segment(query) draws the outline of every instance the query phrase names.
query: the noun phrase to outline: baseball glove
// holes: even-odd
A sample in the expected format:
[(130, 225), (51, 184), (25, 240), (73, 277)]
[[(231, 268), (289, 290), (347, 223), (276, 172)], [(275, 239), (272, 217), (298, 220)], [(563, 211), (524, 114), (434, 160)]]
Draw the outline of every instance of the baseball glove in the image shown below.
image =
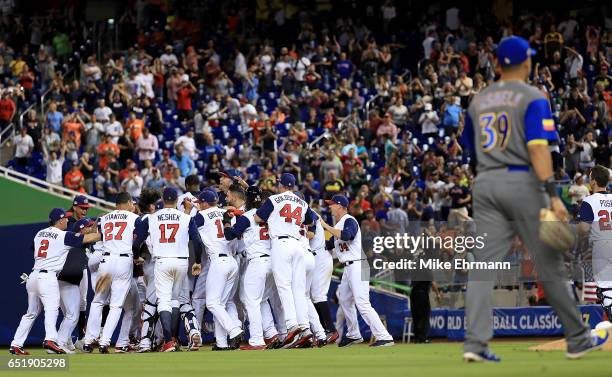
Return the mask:
[(575, 239), (575, 235), (571, 228), (567, 223), (560, 221), (550, 209), (542, 208), (540, 211), (540, 220), (539, 237), (544, 243), (558, 251), (564, 252), (569, 250), (574, 245)]
[(95, 292), (98, 293), (105, 291), (110, 287), (111, 281), (111, 275), (109, 274), (102, 274), (104, 275), (100, 275), (96, 283), (95, 288)]

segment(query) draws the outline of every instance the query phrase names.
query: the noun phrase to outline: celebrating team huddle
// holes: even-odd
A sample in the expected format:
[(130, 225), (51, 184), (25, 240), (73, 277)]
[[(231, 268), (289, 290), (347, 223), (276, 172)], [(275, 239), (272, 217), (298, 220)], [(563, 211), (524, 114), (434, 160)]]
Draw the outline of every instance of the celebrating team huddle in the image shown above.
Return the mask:
[[(50, 353), (92, 352), (96, 346), (100, 353), (109, 353), (113, 335), (119, 326), (114, 353), (159, 351), (170, 352), (180, 350), (179, 332), (182, 322), (190, 351), (197, 351), (202, 345), (202, 326), (214, 327), (214, 351), (320, 347), (338, 342), (339, 347), (363, 341), (357, 321), (357, 309), (371, 329), (376, 341), (370, 346), (391, 346), (394, 341), (370, 304), (368, 280), (362, 280), (362, 271), (368, 268), (361, 246), (361, 237), (358, 223), (347, 211), (348, 199), (339, 194), (326, 202), (336, 223), (332, 227), (309, 207), (296, 187), (295, 176), (286, 173), (280, 176), (277, 193), (267, 192), (226, 175), (222, 178), (220, 187), (200, 190), (200, 183), (195, 175), (185, 181), (190, 192), (179, 196), (175, 189), (167, 188), (161, 193), (144, 190), (136, 205), (128, 193), (117, 194), (116, 209), (102, 216), (96, 222), (83, 216), (88, 205), (86, 197), (75, 198), (72, 214), (56, 208), (49, 213), (50, 226), (38, 232), (34, 240), (34, 268), (27, 278), (28, 308), (20, 323), (10, 347), (11, 354), (26, 355), (24, 343), (38, 314), (44, 310), (45, 335), (43, 347)], [(345, 266), (338, 292), (338, 299), (348, 331), (341, 339), (332, 319), (327, 297), (331, 280), (334, 255)], [(90, 283), (95, 293), (86, 317), (88, 287)], [(212, 314), (213, 324), (204, 324), (206, 310)], [(63, 319), (58, 331), (55, 324), (61, 307)], [(78, 332), (76, 344), (72, 338), (75, 328)], [(248, 344), (243, 345), (248, 330)]]

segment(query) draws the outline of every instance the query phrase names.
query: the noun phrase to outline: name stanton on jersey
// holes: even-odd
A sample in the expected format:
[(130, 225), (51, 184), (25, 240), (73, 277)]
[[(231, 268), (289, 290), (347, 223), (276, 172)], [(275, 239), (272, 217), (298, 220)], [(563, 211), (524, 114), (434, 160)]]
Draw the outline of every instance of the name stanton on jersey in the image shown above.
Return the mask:
[(127, 214), (121, 213), (111, 213), (104, 215), (104, 219), (107, 220), (123, 220), (127, 219)]

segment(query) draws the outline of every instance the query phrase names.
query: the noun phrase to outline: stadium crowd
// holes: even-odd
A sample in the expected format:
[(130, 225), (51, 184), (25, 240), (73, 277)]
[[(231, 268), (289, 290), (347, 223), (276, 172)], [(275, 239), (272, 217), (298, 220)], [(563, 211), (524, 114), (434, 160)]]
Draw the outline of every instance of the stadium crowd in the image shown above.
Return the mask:
[[(316, 208), (321, 200), (341, 191), (350, 195), (350, 212), (361, 221), (364, 237), (401, 232), (420, 233), (422, 221), (448, 220), (451, 227), (470, 217), (472, 170), (467, 152), (462, 149), (463, 115), (471, 99), (496, 78), (495, 48), (501, 37), (514, 34), (528, 38), (535, 54), (531, 83), (549, 96), (559, 137), (551, 145), (558, 182), (572, 187), (563, 195), (574, 209), (588, 192), (585, 171), (596, 164), (610, 166), (612, 83), (612, 34), (610, 20), (525, 13), (495, 27), (477, 21), (488, 17), (480, 11), (448, 8), (439, 20), (424, 13), (411, 30), (404, 30), (402, 5), (387, 1), (381, 7), (350, 8), (346, 18), (328, 18), (328, 9), (308, 10), (268, 9), (269, 20), (243, 5), (216, 10), (217, 23), (206, 24), (196, 21), (203, 8), (194, 7), (191, 19), (184, 11), (148, 6), (125, 10), (118, 23), (126, 44), (123, 51), (82, 57), (79, 80), (66, 81), (51, 71), (74, 48), (65, 32), (36, 34), (44, 27), (29, 25), (30, 41), (23, 23), (7, 26), (0, 47), (5, 88), (18, 82), (23, 88), (20, 98), (27, 100), (34, 88), (52, 88), (44, 114), (31, 110), (14, 142), (16, 153), (10, 166), (53, 183), (112, 201), (117, 193), (124, 190), (137, 198), (143, 188), (161, 189), (169, 185), (185, 192), (185, 177), (196, 173), (208, 184), (218, 183), (222, 172), (272, 190), (277, 177), (282, 172), (294, 173), (306, 198)], [(9, 104), (11, 92), (5, 89), (0, 104), (0, 123), (15, 122), (16, 107)]]

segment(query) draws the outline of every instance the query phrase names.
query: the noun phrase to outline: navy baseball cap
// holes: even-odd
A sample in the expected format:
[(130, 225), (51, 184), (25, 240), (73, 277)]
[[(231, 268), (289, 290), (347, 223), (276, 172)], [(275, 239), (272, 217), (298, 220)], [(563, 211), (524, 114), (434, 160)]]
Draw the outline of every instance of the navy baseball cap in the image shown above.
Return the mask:
[(84, 218), (80, 220), (79, 220), (73, 225), (73, 229), (76, 231), (79, 231), (94, 224), (95, 222), (93, 219), (89, 218)]
[(155, 208), (156, 210), (160, 210), (164, 208), (164, 204), (162, 200), (158, 200), (155, 204)]
[(49, 219), (51, 222), (55, 222), (65, 217), (66, 217), (66, 212), (61, 208), (53, 208), (49, 214)]
[(340, 205), (345, 208), (348, 208), (349, 202), (347, 198), (343, 195), (338, 194), (333, 196), (331, 200), (325, 200), (326, 204), (331, 205), (336, 204)]
[(519, 64), (536, 54), (534, 50), (530, 48), (528, 41), (523, 38), (516, 36), (511, 36), (501, 40), (497, 48), (496, 52), (499, 63), (503, 66), (510, 66)]
[(297, 190), (293, 192), (295, 193), (294, 194), (299, 197), (299, 198), (303, 200), (305, 199), (304, 195), (301, 191)]
[(211, 204), (212, 204), (216, 203), (219, 199), (219, 198), (216, 192), (208, 189), (205, 189), (199, 194), (198, 199), (201, 202), (205, 202)]
[(177, 190), (171, 187), (166, 187), (163, 192), (162, 197), (165, 203), (166, 202), (175, 202), (178, 198), (178, 194)]
[(83, 208), (90, 208), (91, 206), (91, 204), (89, 202), (87, 197), (83, 195), (76, 195), (73, 201), (73, 206), (77, 206)]
[(282, 186), (288, 187), (292, 187), (296, 184), (296, 179), (294, 175), (290, 173), (283, 173), (280, 178), (279, 181)]

